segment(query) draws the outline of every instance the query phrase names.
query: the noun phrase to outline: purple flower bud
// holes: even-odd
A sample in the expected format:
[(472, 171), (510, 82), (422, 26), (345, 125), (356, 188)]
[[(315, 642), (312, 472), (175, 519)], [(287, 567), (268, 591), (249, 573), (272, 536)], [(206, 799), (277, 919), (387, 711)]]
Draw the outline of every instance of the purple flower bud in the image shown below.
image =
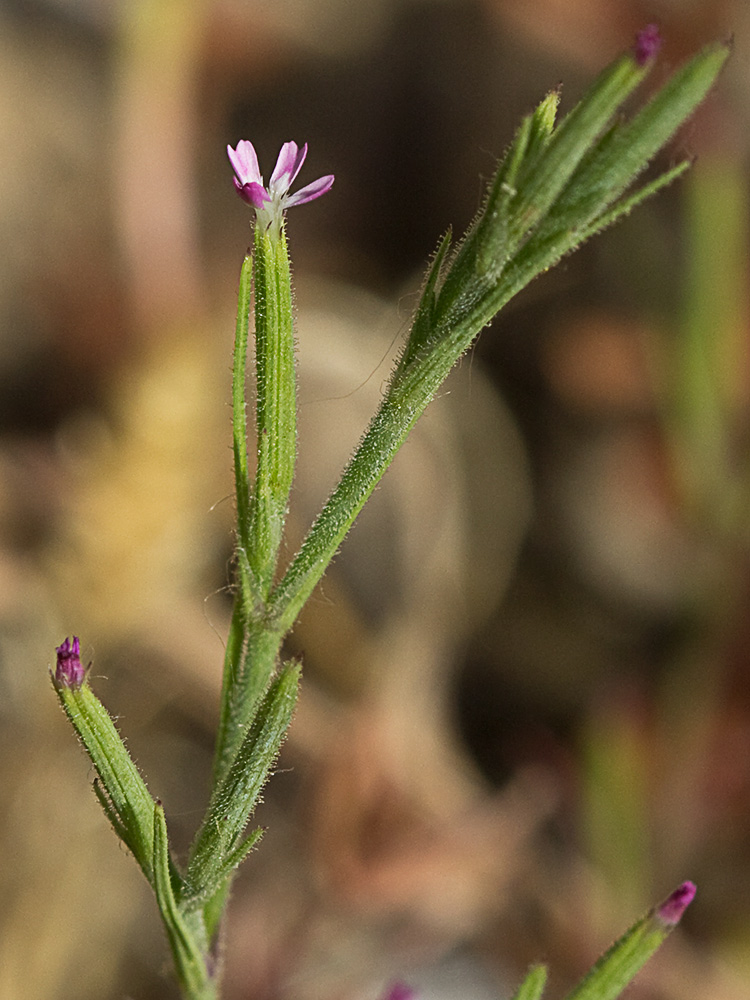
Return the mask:
[(417, 995), (415, 991), (402, 982), (397, 982), (392, 985), (387, 993), (382, 1000), (416, 1000)]
[(57, 663), (55, 675), (55, 683), (74, 689), (80, 688), (85, 679), (85, 670), (80, 659), (80, 644), (78, 636), (73, 636), (72, 644), (67, 637), (62, 644), (56, 648), (57, 658)]
[(634, 57), (637, 64), (642, 67), (647, 63), (656, 57), (660, 49), (662, 42), (658, 26), (656, 23), (650, 23), (637, 34), (634, 49)]
[(696, 885), (690, 881), (686, 881), (679, 886), (656, 910), (657, 919), (667, 926), (673, 926), (677, 924), (696, 894)]

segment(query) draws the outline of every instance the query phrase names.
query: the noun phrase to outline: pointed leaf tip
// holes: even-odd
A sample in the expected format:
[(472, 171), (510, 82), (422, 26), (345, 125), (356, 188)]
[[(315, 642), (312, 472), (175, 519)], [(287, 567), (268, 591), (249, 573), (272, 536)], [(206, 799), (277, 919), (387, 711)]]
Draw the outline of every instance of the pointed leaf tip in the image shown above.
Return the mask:
[(514, 995), (513, 1000), (541, 1000), (547, 980), (547, 968), (543, 965), (535, 965), (529, 971), (525, 979), (517, 991)]

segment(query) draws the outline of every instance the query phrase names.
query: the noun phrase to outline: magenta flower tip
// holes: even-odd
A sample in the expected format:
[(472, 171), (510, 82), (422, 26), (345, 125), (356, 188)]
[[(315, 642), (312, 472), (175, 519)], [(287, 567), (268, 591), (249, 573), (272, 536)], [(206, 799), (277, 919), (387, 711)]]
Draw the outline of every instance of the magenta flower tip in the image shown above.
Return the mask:
[(334, 181), (333, 175), (325, 175), (290, 195), (289, 190), (300, 171), (307, 155), (307, 143), (300, 147), (292, 140), (282, 145), (268, 185), (264, 185), (254, 147), (248, 140), (241, 140), (234, 149), (228, 145), (227, 153), (235, 173), (234, 185), (241, 198), (256, 209), (256, 220), (267, 227), (275, 221), (279, 227), (285, 210), (292, 206), (312, 201), (329, 191)]
[(696, 885), (690, 881), (685, 881), (657, 908), (656, 915), (661, 922), (669, 927), (677, 924), (696, 895)]
[(657, 23), (650, 23), (637, 34), (634, 49), (634, 57), (637, 64), (642, 67), (655, 58), (659, 52), (662, 41)]
[(417, 993), (403, 982), (395, 982), (390, 988), (382, 1000), (416, 1000)]
[(80, 688), (85, 679), (85, 670), (80, 659), (80, 644), (78, 636), (73, 636), (72, 643), (68, 638), (56, 649), (57, 659), (55, 678), (56, 683), (71, 688)]

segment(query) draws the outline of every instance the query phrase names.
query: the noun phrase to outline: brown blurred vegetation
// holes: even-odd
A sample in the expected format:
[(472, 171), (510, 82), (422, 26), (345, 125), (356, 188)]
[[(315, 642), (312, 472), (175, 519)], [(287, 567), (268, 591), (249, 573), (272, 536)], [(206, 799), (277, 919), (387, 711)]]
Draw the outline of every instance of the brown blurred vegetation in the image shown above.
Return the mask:
[(0, 223), (5, 251), (0, 286), (0, 996), (5, 1000), (107, 1000), (174, 996), (153, 901), (97, 808), (86, 763), (56, 705), (45, 671), (65, 634), (80, 634), (97, 688), (166, 809), (178, 850), (186, 850), (206, 799), (231, 577), (230, 355), (236, 282), (250, 222), (232, 187), (225, 144), (252, 138), (267, 176), (281, 141), (310, 142), (304, 178), (335, 172), (332, 194), (293, 213), (288, 225), (297, 281), (300, 376), (300, 471), (293, 496), (290, 549), (300, 538), (366, 423), (413, 307), (424, 261), (449, 223), (461, 232), (478, 207), (484, 183), (522, 113), (562, 79), (567, 109), (593, 74), (656, 18), (666, 40), (656, 79), (706, 40), (736, 32), (735, 55), (720, 87), (667, 155), (700, 154), (693, 176), (534, 284), (482, 337), (407, 443), (288, 642), (306, 663), (301, 706), (259, 818), (269, 832), (237, 882), (227, 934), (227, 1000), (366, 1000), (397, 973), (423, 986), (425, 999), (503, 997), (532, 959), (552, 963), (551, 996), (568, 986), (617, 932), (685, 877), (698, 881), (699, 895), (682, 928), (629, 993), (636, 1000), (741, 1000), (750, 980), (750, 702), (748, 606), (747, 234), (748, 10), (741, 0), (465, 0), (274, 0), (7, 0), (0, 10)]

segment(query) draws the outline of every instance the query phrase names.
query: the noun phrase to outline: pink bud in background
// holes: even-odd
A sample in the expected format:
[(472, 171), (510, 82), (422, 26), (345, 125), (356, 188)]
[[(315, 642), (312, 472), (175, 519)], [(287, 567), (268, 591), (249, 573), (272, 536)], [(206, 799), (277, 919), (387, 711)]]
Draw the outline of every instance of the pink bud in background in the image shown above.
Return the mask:
[(634, 57), (637, 64), (642, 67), (648, 62), (655, 58), (659, 51), (662, 43), (658, 25), (651, 23), (639, 32), (636, 36), (636, 40), (634, 48)]
[(381, 1000), (416, 1000), (417, 996), (416, 992), (402, 982), (395, 982), (388, 991)]
[(667, 926), (674, 926), (679, 922), (687, 908), (695, 897), (696, 887), (692, 881), (685, 881), (656, 909), (656, 918)]

